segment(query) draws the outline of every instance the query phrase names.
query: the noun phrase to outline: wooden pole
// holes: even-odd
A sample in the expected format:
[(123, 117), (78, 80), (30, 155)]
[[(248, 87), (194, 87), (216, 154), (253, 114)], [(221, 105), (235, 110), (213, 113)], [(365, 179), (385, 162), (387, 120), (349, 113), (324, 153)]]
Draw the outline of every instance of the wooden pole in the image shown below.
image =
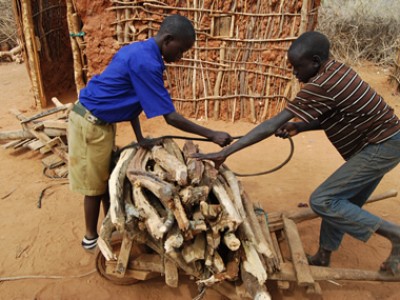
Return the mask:
[(71, 34), (76, 33), (80, 30), (75, 27), (73, 18), (74, 10), (72, 0), (66, 0), (67, 12), (67, 19), (68, 27), (70, 34), (70, 40), (72, 50), (74, 70), (74, 74), (77, 93), (79, 96), (79, 92), (85, 85), (83, 77), (83, 65), (80, 50), (77, 42), (75, 37), (71, 35)]
[(37, 50), (36, 39), (34, 31), (34, 27), (32, 17), (32, 10), (31, 5), (32, 5), (30, 0), (22, 0), (22, 22), (23, 30), (25, 38), (28, 61), (30, 74), (35, 101), (36, 106), (45, 107), (47, 105), (43, 90), (43, 84), (41, 80), (41, 76), (40, 63), (39, 58), (37, 54)]

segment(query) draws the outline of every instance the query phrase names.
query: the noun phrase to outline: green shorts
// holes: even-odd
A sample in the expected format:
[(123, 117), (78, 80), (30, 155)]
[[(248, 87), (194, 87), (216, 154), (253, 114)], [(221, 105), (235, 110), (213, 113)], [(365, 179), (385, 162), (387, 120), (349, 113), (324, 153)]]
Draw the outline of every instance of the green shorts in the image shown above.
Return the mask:
[(107, 186), (110, 173), (111, 156), (115, 141), (115, 130), (116, 126), (114, 124), (100, 125), (94, 125), (73, 111), (69, 113), (68, 137), (69, 177), (69, 184), (72, 191), (80, 193), (87, 196), (96, 196), (104, 194), (107, 190)]

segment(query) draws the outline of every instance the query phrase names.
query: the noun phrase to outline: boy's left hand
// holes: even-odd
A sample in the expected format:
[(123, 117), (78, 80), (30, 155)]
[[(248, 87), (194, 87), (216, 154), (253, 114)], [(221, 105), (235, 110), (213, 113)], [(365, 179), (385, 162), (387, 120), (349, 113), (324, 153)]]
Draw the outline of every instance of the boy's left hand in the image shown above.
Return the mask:
[(223, 147), (230, 144), (231, 143), (233, 139), (228, 133), (219, 131), (214, 131), (213, 134), (210, 139), (211, 139), (211, 141), (217, 144), (222, 147)]

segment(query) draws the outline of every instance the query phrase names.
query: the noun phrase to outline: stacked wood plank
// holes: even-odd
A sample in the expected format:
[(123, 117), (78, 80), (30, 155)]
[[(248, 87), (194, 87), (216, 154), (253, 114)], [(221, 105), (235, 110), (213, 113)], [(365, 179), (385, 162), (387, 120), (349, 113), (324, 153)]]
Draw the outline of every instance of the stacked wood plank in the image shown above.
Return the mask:
[[(103, 255), (110, 262), (115, 261), (113, 274), (122, 278), (129, 268), (129, 255), (132, 242), (139, 242), (151, 247), (155, 253), (163, 258), (158, 269), (165, 273), (166, 283), (171, 286), (177, 286), (178, 282), (177, 269), (181, 270), (197, 279), (199, 284), (210, 286), (223, 281), (234, 281), (241, 278), (251, 298), (269, 299), (265, 284), (268, 274), (279, 269), (279, 263), (273, 251), (268, 228), (263, 228), (256, 215), (253, 206), (234, 175), (227, 167), (221, 167), (218, 172), (211, 163), (199, 161), (191, 158), (191, 154), (198, 152), (198, 147), (191, 141), (186, 142), (182, 151), (174, 141), (167, 139), (162, 144), (151, 149), (133, 148), (124, 151), (113, 172), (109, 181), (111, 205), (109, 212), (103, 223), (98, 244)], [(119, 231), (124, 237), (118, 258), (113, 248), (111, 239), (113, 231)]]
[(38, 113), (29, 117), (14, 108), (9, 111), (14, 114), (19, 121), (22, 128), (17, 130), (5, 131), (0, 131), (0, 141), (10, 141), (2, 146), (6, 149), (19, 149), (22, 147), (27, 148), (33, 151), (38, 151), (43, 154), (51, 154), (45, 156), (42, 161), (45, 168), (52, 169), (57, 177), (67, 177), (67, 165), (68, 160), (67, 147), (67, 120), (68, 114), (73, 104), (63, 104), (56, 98), (52, 98), (55, 107)]

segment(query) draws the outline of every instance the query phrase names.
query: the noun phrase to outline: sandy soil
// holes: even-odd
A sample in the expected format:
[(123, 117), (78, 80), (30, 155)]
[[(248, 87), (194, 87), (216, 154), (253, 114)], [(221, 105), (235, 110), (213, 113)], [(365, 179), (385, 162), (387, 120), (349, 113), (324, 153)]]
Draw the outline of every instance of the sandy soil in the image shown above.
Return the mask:
[[(67, 185), (57, 185), (46, 192), (41, 210), (37, 208), (37, 200), (42, 189), (57, 182), (42, 175), (41, 155), (32, 151), (22, 150), (17, 151), (0, 149), (1, 166), (0, 171), (0, 228), (0, 299), (190, 299), (197, 295), (196, 284), (183, 276), (178, 289), (168, 288), (161, 278), (130, 286), (118, 286), (104, 280), (95, 272), (94, 255), (86, 252), (79, 246), (84, 231), (82, 197), (69, 191)], [(286, 167), (270, 175), (241, 179), (253, 202), (259, 202), (266, 211), (294, 209), (301, 202), (307, 202), (309, 194), (333, 171), (341, 164), (342, 160), (322, 133), (307, 133), (294, 138), (295, 146), (294, 157)], [(15, 107), (29, 115), (36, 113), (25, 66), (9, 63), (0, 65), (1, 106), (0, 111), (0, 130), (20, 129), (18, 122), (7, 110)], [(332, 256), (332, 266), (376, 270), (389, 253), (390, 247), (389, 242), (375, 235), (365, 244), (346, 236), (340, 250)], [(289, 142), (271, 138), (232, 156), (227, 162), (231, 169), (238, 172), (254, 172), (271, 168), (285, 159), (289, 150)], [(400, 299), (399, 283), (321, 282), (324, 299)], [(396, 110), (400, 110), (399, 96), (393, 94), (394, 88), (387, 84), (387, 71), (371, 66), (357, 67), (363, 77), (373, 85)], [(399, 222), (400, 196), (366, 206), (368, 210), (391, 221)], [(314, 252), (318, 246), (319, 219), (300, 223), (298, 227), (306, 252)], [(161, 118), (143, 121), (143, 131), (154, 136), (181, 133), (166, 124)], [(234, 135), (242, 135), (252, 128), (254, 124), (240, 122), (234, 123), (202, 121), (205, 126), (227, 131)], [(277, 291), (274, 282), (267, 282), (274, 299), (308, 299), (304, 289), (298, 288), (283, 292)], [(376, 193), (399, 187), (400, 168), (397, 168), (384, 178)], [(118, 145), (125, 145), (133, 139), (133, 133), (125, 123), (118, 126)], [(217, 150), (218, 146), (203, 143), (199, 146), (204, 152)], [(219, 295), (209, 289), (204, 299), (222, 299)], [(65, 95), (62, 101), (73, 101), (73, 95)], [(17, 280), (3, 280), (8, 278)]]

